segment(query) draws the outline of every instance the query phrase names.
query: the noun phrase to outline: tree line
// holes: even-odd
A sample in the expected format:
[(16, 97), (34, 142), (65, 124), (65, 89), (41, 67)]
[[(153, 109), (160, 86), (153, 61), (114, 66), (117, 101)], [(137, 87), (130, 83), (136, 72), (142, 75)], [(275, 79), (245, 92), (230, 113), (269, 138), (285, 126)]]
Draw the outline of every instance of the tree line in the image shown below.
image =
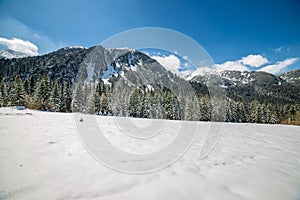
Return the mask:
[[(0, 107), (21, 105), (28, 108), (40, 110), (46, 110), (56, 112), (80, 112), (92, 114), (98, 114), (159, 119), (206, 121), (246, 122), (255, 123), (267, 123), (274, 124), (278, 123), (287, 124), (295, 124), (300, 125), (300, 107), (299, 103), (291, 104), (263, 102), (256, 99), (251, 101), (241, 100), (234, 100), (228, 97), (222, 100), (209, 98), (209, 94), (196, 94), (184, 95), (180, 91), (177, 95), (172, 91), (164, 86), (160, 89), (156, 89), (145, 87), (128, 87), (125, 83), (121, 83), (121, 89), (113, 84), (109, 85), (104, 83), (101, 79), (94, 83), (86, 83), (79, 81), (74, 84), (68, 79), (61, 79), (51, 80), (47, 75), (39, 77), (31, 76), (23, 80), (19, 75), (8, 82), (3, 82), (0, 76)], [(222, 106), (224, 108), (216, 111), (214, 108)], [(220, 117), (215, 118), (216, 115)]]

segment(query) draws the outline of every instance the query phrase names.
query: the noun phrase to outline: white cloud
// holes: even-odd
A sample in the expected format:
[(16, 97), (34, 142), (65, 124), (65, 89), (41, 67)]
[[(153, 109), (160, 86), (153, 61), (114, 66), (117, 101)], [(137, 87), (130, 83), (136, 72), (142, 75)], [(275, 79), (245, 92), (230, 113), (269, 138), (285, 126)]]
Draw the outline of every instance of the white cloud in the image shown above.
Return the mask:
[(274, 74), (277, 74), (281, 72), (287, 68), (289, 66), (293, 64), (300, 59), (298, 58), (290, 58), (286, 59), (282, 61), (277, 62), (274, 64), (266, 66), (258, 70), (259, 71), (263, 71)]
[(245, 57), (244, 57), (240, 60), (243, 64), (248, 65), (252, 67), (260, 67), (265, 64), (269, 63), (269, 62), (267, 58), (260, 55), (255, 55), (251, 54), (249, 55)]
[(230, 70), (245, 71), (249, 71), (248, 67), (243, 64), (240, 60), (236, 61), (228, 61), (224, 63), (220, 64), (215, 64), (214, 68), (217, 70), (223, 71), (224, 70)]
[(259, 55), (250, 54), (250, 55), (241, 58), (241, 59), (234, 61), (228, 61), (221, 64), (215, 64), (214, 67), (215, 70), (221, 70), (219, 71), (227, 70), (246, 71), (250, 71), (249, 67), (259, 67), (270, 62), (268, 60), (266, 57)]
[(7, 48), (17, 52), (19, 52), (32, 56), (38, 55), (38, 47), (34, 44), (29, 41), (26, 41), (21, 39), (15, 38), (9, 39), (1, 37), (0, 38), (0, 44), (5, 45)]
[[(266, 57), (259, 55), (257, 55), (251, 54), (247, 56), (235, 61), (228, 61), (221, 64), (215, 64), (213, 68), (213, 69), (219, 71), (229, 70), (244, 71), (250, 71), (251, 67), (261, 68), (256, 70), (257, 71), (265, 71), (269, 73), (276, 74), (283, 72), (287, 67), (295, 63), (298, 59), (299, 58), (289, 58), (282, 61), (276, 62), (275, 64), (271, 64), (266, 66), (264, 66), (265, 64), (270, 63)], [(263, 66), (265, 67), (260, 67)]]
[(8, 38), (22, 38), (23, 40), (27, 40), (37, 45), (39, 53), (43, 54), (46, 53), (56, 50), (63, 47), (68, 46), (68, 44), (60, 42), (56, 42), (54, 41), (42, 32), (31, 28), (19, 21), (13, 18), (0, 16), (0, 29), (1, 37)]
[(168, 56), (152, 56), (150, 57), (156, 60), (163, 66), (168, 70), (175, 74), (180, 75), (179, 71), (178, 70), (180, 67), (181, 62), (180, 62), (179, 58), (178, 58), (174, 55), (172, 54)]

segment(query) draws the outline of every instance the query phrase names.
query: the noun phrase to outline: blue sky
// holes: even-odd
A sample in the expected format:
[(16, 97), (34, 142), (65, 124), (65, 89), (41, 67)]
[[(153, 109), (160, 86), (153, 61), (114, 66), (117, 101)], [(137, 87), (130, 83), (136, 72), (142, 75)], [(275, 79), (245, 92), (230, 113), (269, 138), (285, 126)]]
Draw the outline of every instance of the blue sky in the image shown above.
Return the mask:
[[(111, 36), (120, 32), (139, 27), (162, 27), (172, 29), (186, 34), (203, 46), (216, 63), (221, 64), (228, 62), (242, 63), (242, 58), (251, 55), (259, 55), (268, 60), (261, 67), (283, 63), (290, 64), (281, 70), (300, 69), (300, 63), (297, 59), (300, 55), (300, 1), (296, 0), (256, 0), (246, 1), (232, 0), (188, 1), (154, 0), (149, 1), (137, 0), (73, 0), (66, 1), (62, 0), (25, 0), (0, 0), (0, 47), (5, 49), (12, 38), (17, 38), (23, 41), (29, 41), (38, 47), (38, 53), (45, 53), (68, 45), (79, 45), (87, 47), (96, 45)], [(249, 69), (257, 68), (250, 65)], [(22, 42), (16, 40), (12, 42)], [(285, 60), (294, 58), (294, 60)]]

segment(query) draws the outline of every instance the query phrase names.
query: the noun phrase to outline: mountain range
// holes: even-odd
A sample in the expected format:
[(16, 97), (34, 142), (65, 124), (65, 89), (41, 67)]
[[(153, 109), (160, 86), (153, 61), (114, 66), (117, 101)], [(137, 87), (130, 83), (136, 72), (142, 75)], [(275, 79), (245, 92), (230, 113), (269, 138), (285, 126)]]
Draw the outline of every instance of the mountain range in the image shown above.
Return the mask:
[[(105, 48), (101, 46), (95, 46), (88, 48), (76, 46), (72, 47), (66, 47), (50, 53), (43, 55), (31, 57), (23, 57), (12, 52), (9, 54), (1, 54), (3, 58), (0, 59), (0, 70), (1, 80), (7, 88), (8, 93), (15, 86), (9, 86), (18, 76), (22, 80), (27, 82), (30, 78), (40, 82), (45, 76), (49, 79), (51, 91), (54, 87), (54, 81), (58, 80), (62, 91), (66, 82), (70, 80), (70, 85), (73, 85), (73, 99), (78, 83), (87, 84), (100, 82), (107, 87), (105, 94), (109, 98), (107, 92), (110, 88), (114, 88), (115, 93), (121, 93), (125, 96), (131, 96), (124, 100), (127, 104), (129, 110), (132, 92), (130, 88), (140, 88), (141, 91), (159, 91), (159, 93), (165, 101), (170, 101), (170, 95), (176, 95), (175, 101), (179, 101), (182, 96), (187, 97), (191, 91), (200, 96), (210, 98), (215, 91), (224, 92), (224, 97), (222, 101), (241, 103), (249, 105), (256, 101), (263, 106), (263, 104), (282, 107), (281, 112), (288, 112), (283, 109), (290, 109), (290, 105), (296, 105), (291, 109), (295, 110), (294, 116), (298, 113), (300, 98), (300, 70), (296, 70), (287, 72), (278, 76), (265, 72), (251, 71), (253, 72), (229, 71), (199, 71), (185, 79), (169, 71), (157, 61), (144, 53), (136, 50), (125, 48), (120, 49), (116, 48)], [(148, 95), (143, 92), (136, 94), (145, 97)], [(185, 117), (180, 116), (173, 119), (187, 119)], [(30, 96), (36, 96), (36, 94), (27, 93)], [(38, 87), (37, 85), (31, 92), (35, 91)], [(126, 112), (121, 115), (131, 115)], [(118, 99), (124, 98), (118, 95)], [(139, 101), (145, 101), (140, 98)], [(187, 100), (184, 104), (187, 106)], [(85, 101), (90, 98), (86, 97)]]

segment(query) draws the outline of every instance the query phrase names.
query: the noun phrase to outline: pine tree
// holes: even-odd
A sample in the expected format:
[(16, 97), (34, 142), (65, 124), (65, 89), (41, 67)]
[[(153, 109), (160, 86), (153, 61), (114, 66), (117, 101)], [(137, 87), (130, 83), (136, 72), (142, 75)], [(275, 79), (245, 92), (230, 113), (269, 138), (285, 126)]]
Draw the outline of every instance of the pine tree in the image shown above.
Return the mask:
[(261, 123), (261, 110), (259, 102), (257, 100), (253, 100), (255, 101), (252, 101), (250, 106), (251, 108), (251, 121), (257, 123)]
[(95, 110), (96, 114), (100, 114), (101, 109), (100, 98), (104, 89), (103, 81), (101, 79), (97, 82), (95, 91), (94, 96)]
[(156, 93), (155, 91), (153, 105), (154, 107), (155, 119), (164, 119), (165, 115), (164, 117), (164, 113), (163, 100), (162, 95), (160, 91), (157, 91)]
[(23, 86), (24, 84), (24, 89), (27, 95), (30, 94), (30, 90), (29, 81), (30, 80), (26, 79), (25, 78), (24, 82)]
[(295, 117), (296, 111), (295, 105), (291, 104), (293, 105), (290, 105), (288, 110), (287, 111), (288, 119), (288, 123), (291, 124), (295, 121)]
[(6, 86), (2, 81), (2, 79), (0, 79), (0, 107), (5, 107), (7, 105), (8, 101), (8, 97), (7, 93)]
[(198, 120), (203, 121), (209, 121), (210, 119), (210, 112), (209, 101), (208, 96), (202, 96), (201, 98), (200, 96), (199, 103), (200, 114), (200, 119)]
[(100, 113), (101, 109), (100, 96), (98, 92), (97, 93), (97, 89), (94, 94), (94, 100), (95, 112), (98, 116)]
[(250, 104), (246, 102), (245, 104), (244, 102), (244, 108), (245, 122), (251, 122), (251, 117)]
[(185, 120), (188, 120), (195, 121), (200, 119), (200, 111), (198, 99), (194, 94), (190, 94), (187, 99), (186, 103), (185, 114)]
[(265, 103), (264, 103), (259, 107), (260, 111), (260, 123), (266, 123), (267, 121), (267, 107)]
[(270, 104), (267, 104), (266, 120), (267, 124), (268, 123), (274, 124), (277, 123), (278, 120), (276, 116), (276, 110), (274, 105), (269, 103)]
[(143, 104), (144, 108), (143, 110), (142, 117), (146, 118), (150, 118), (151, 101), (151, 91), (145, 91), (144, 99), (143, 102), (144, 100)]
[(20, 76), (16, 76), (15, 78), (15, 82), (14, 80), (13, 85), (10, 91), (10, 100), (9, 104), (10, 106), (19, 105), (25, 105), (25, 92), (22, 79), (21, 80)]
[(84, 88), (82, 86), (82, 82), (80, 82), (76, 84), (74, 93), (72, 101), (71, 106), (73, 112), (84, 112), (85, 108), (85, 99), (86, 97), (84, 95)]
[(174, 119), (174, 113), (175, 115), (173, 108), (173, 96), (171, 91), (167, 91), (166, 94), (165, 109), (166, 119)]
[(135, 88), (133, 92), (130, 96), (129, 105), (129, 115), (133, 117), (140, 117), (141, 115), (141, 110), (142, 112), (141, 105), (141, 99), (142, 93), (139, 88)]
[(29, 79), (29, 88), (28, 89), (30, 94), (33, 94), (35, 90), (36, 84), (36, 79), (35, 75), (31, 75)]
[(114, 92), (114, 87), (115, 87), (113, 83), (110, 85), (105, 85), (104, 93), (106, 102), (106, 106), (105, 110), (106, 114), (110, 114), (109, 113), (113, 114), (113, 110), (114, 98), (113, 96)]
[(62, 105), (61, 87), (61, 84), (59, 80), (57, 79), (54, 84), (54, 86), (50, 96), (50, 101), (52, 106), (52, 110), (56, 112), (57, 112), (61, 111)]
[(49, 80), (48, 76), (44, 76), (46, 77), (41, 78), (39, 82), (38, 83), (37, 87), (35, 91), (35, 97), (36, 101), (40, 103), (41, 105), (41, 109), (50, 109), (49, 101), (50, 95), (50, 87)]
[(62, 97), (63, 97), (62, 100), (63, 100), (62, 105), (62, 109), (60, 109), (64, 112), (71, 112), (72, 93), (71, 83), (69, 79), (67, 79), (64, 84), (63, 88)]
[(107, 103), (106, 96), (104, 92), (102, 92), (102, 94), (100, 98), (100, 103), (101, 113), (103, 114), (107, 114)]
[(90, 114), (95, 114), (96, 111), (95, 106), (95, 94), (96, 92), (93, 84), (89, 84), (87, 87), (87, 89), (89, 92), (87, 93), (86, 106), (86, 112)]
[(185, 96), (182, 88), (181, 87), (179, 93), (178, 97), (179, 109), (180, 116), (180, 120), (183, 120), (185, 115), (184, 116), (185, 106), (185, 101), (186, 97)]

